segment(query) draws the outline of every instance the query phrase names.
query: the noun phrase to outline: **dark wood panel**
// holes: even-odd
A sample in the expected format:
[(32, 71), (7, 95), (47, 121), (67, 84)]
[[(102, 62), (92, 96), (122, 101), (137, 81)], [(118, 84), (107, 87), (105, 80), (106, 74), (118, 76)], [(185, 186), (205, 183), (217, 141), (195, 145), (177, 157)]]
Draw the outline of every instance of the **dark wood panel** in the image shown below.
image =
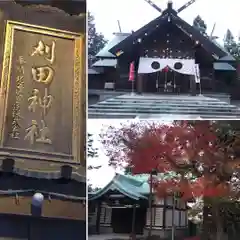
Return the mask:
[[(84, 205), (79, 202), (66, 201), (54, 199), (50, 200), (52, 201), (45, 200), (43, 204), (42, 215), (42, 216), (46, 217), (55, 218), (73, 219), (84, 220), (85, 222), (86, 216), (86, 210)], [(0, 212), (3, 213), (7, 214), (24, 215), (31, 215), (31, 200), (32, 198), (27, 196), (23, 196), (19, 198), (19, 204), (16, 204), (16, 198), (12, 197), (0, 196)]]
[(1, 227), (0, 232), (0, 239), (6, 239), (25, 240), (23, 239), (29, 240), (33, 239), (36, 240), (40, 240), (44, 239), (47, 240), (56, 239), (63, 240), (67, 239), (71, 240), (84, 239), (86, 238), (86, 225), (85, 221), (80, 221), (53, 219), (47, 219), (33, 218), (25, 216), (18, 216), (2, 214), (0, 216), (0, 223)]

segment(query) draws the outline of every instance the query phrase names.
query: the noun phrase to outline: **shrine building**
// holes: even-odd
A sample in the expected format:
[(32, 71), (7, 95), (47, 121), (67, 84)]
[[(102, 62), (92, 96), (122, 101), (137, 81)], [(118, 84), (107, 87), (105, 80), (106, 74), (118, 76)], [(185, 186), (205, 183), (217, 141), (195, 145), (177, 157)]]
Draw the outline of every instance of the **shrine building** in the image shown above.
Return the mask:
[[(184, 236), (188, 227), (187, 210), (186, 203), (177, 198), (175, 199), (171, 196), (160, 199), (153, 193), (151, 208), (149, 203), (150, 191), (150, 187), (148, 182), (149, 178), (149, 174), (137, 175), (133, 176), (127, 175), (116, 174), (114, 178), (103, 188), (95, 192), (89, 192), (89, 234), (104, 234), (108, 233), (125, 234), (133, 234), (147, 236), (149, 233), (150, 225), (151, 227), (151, 235), (157, 235), (164, 238), (164, 237), (171, 236), (172, 226), (175, 226), (176, 236)], [(151, 212), (150, 207), (152, 210), (152, 223), (150, 222), (151, 216)], [(173, 204), (173, 200), (175, 200), (175, 205)]]
[[(150, 22), (136, 31), (129, 33), (118, 32), (114, 34), (114, 38), (96, 55), (97, 60), (91, 67), (88, 74), (89, 76), (88, 85), (89, 89), (99, 89), (112, 90), (122, 92), (129, 92), (133, 89), (135, 93), (182, 94), (188, 94), (192, 95), (208, 93), (227, 93), (233, 98), (239, 98), (239, 84), (237, 80), (237, 62), (216, 40), (213, 36), (210, 36), (183, 20), (178, 14), (196, 1), (190, 1), (178, 10), (175, 10), (172, 1), (168, 1), (167, 8), (163, 11), (150, 1), (146, 1), (160, 12), (160, 16)], [(131, 62), (133, 63), (135, 76), (134, 83), (129, 80), (129, 71)]]

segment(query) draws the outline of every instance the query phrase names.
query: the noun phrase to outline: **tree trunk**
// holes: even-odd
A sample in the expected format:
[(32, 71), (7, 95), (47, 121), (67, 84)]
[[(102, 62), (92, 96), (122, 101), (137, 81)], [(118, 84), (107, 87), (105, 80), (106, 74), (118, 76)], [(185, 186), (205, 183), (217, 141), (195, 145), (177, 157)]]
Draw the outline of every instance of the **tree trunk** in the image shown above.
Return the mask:
[(209, 240), (210, 234), (210, 232), (209, 232), (211, 228), (211, 226), (209, 226), (209, 216), (208, 218), (209, 210), (207, 204), (207, 200), (204, 196), (203, 201), (204, 201), (203, 212), (203, 220), (201, 232), (201, 240)]
[(223, 240), (224, 231), (223, 230), (222, 217), (221, 217), (219, 204), (216, 203), (214, 207), (213, 205), (213, 211), (214, 211), (213, 213), (214, 221), (216, 229), (216, 234), (215, 239), (218, 240)]
[(220, 204), (210, 200), (211, 199), (204, 198), (203, 217), (203, 222), (202, 229), (201, 240), (225, 240), (223, 239), (224, 237), (223, 224), (222, 217), (220, 213)]

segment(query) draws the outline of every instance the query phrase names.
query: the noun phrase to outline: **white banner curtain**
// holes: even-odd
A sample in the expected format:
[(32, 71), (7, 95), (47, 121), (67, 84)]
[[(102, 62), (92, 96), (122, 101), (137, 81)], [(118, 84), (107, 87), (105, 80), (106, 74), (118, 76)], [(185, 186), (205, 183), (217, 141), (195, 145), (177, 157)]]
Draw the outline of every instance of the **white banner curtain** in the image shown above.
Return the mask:
[[(182, 74), (188, 75), (192, 75), (196, 76), (195, 61), (194, 59), (179, 59), (175, 58), (171, 59), (165, 58), (164, 59), (160, 58), (147, 58), (141, 57), (139, 62), (138, 73), (143, 74), (152, 73), (160, 71), (167, 67), (168, 67), (174, 71), (175, 71)], [(176, 63), (181, 63), (182, 67), (179, 69), (175, 69)], [(154, 62), (156, 66), (158, 62), (159, 64), (159, 68), (154, 69), (152, 66)]]

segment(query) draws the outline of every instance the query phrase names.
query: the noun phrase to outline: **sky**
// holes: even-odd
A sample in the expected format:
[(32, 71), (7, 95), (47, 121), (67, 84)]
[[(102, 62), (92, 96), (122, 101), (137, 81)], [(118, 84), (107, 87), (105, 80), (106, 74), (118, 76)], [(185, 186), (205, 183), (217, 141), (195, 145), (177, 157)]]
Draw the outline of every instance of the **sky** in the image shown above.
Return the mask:
[(104, 147), (101, 143), (101, 140), (99, 134), (100, 134), (107, 128), (111, 125), (117, 127), (117, 126), (121, 126), (121, 120), (107, 119), (88, 119), (87, 124), (87, 132), (93, 135), (92, 137), (94, 142), (93, 143), (93, 147), (98, 148), (98, 157), (93, 159), (88, 158), (87, 160), (87, 164), (89, 165), (96, 166), (103, 166), (99, 169), (95, 169), (87, 171), (87, 177), (90, 181), (91, 184), (95, 187), (104, 187), (107, 183), (111, 181), (115, 174), (115, 170), (112, 167), (108, 166), (108, 158), (104, 153)]
[[(129, 32), (137, 30), (152, 20), (159, 16), (159, 12), (143, 0), (87, 0), (87, 9), (94, 15), (97, 31), (103, 33), (106, 39), (110, 40), (112, 37), (112, 33), (120, 31), (119, 30), (117, 21), (120, 21), (122, 32)], [(229, 28), (232, 32), (234, 36), (238, 37), (240, 33), (240, 18), (239, 14), (240, 4), (240, 0), (198, 0), (178, 15), (190, 24), (192, 24), (194, 18), (199, 14), (208, 26), (207, 32), (210, 33), (215, 22), (216, 25), (213, 36), (218, 36), (220, 41), (223, 39), (227, 29)], [(167, 5), (167, 0), (151, 0), (164, 11)], [(173, 8), (177, 9), (187, 2), (189, 0), (173, 0)]]
[[(99, 169), (88, 170), (87, 175), (87, 177), (92, 186), (97, 187), (103, 187), (110, 182), (113, 178), (115, 174), (115, 170), (112, 167), (108, 166), (109, 159), (108, 158), (104, 153), (104, 147), (101, 143), (101, 140), (99, 134), (101, 134), (106, 129), (110, 126), (117, 127), (115, 128), (121, 127), (121, 124), (125, 124), (123, 125), (133, 122), (145, 121), (144, 120), (136, 119), (129, 120), (125, 119), (88, 119), (87, 124), (87, 132), (93, 135), (92, 137), (94, 142), (93, 143), (93, 147), (99, 148), (98, 149), (98, 155), (100, 155), (96, 158), (88, 158), (87, 160), (87, 164), (93, 166), (101, 166), (99, 165), (103, 166)], [(157, 121), (161, 124), (171, 124), (171, 123), (173, 119), (170, 119), (166, 120), (159, 120)], [(154, 120), (147, 120), (148, 122)]]

